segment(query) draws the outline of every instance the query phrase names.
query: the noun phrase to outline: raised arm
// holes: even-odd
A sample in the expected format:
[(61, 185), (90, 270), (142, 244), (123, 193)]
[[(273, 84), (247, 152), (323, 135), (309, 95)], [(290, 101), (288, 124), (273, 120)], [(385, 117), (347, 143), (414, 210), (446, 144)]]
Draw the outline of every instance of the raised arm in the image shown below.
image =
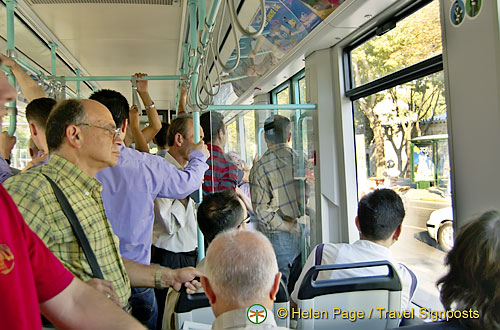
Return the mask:
[(142, 325), (132, 317), (126, 313), (110, 300), (100, 293), (75, 277), (68, 287), (54, 297), (40, 304), (41, 311), (57, 328), (78, 329), (109, 329), (113, 328), (120, 329), (145, 329)]
[(14, 60), (6, 56), (0, 55), (1, 60), (5, 66), (9, 67), (16, 78), (17, 82), (21, 88), (24, 96), (30, 101), (39, 98), (46, 97), (45, 93), (41, 86), (26, 73)]
[(179, 98), (178, 109), (177, 110), (178, 114), (185, 113), (186, 111), (187, 89), (186, 91), (186, 87), (184, 81), (180, 86), (180, 94)]
[[(137, 80), (137, 91), (145, 107), (146, 112), (148, 117), (149, 125), (145, 127), (142, 131), (146, 143), (149, 143), (151, 141), (161, 128), (161, 121), (159, 117), (158, 113), (153, 101), (150, 96), (148, 90), (148, 80)], [(133, 76), (140, 78), (147, 76), (147, 74), (137, 73)]]
[(145, 139), (143, 133), (140, 128), (139, 123), (139, 115), (137, 106), (133, 105), (132, 105), (130, 110), (129, 112), (130, 126), (130, 130), (132, 133), (135, 143), (135, 149), (144, 152), (149, 152), (149, 148), (148, 144)]

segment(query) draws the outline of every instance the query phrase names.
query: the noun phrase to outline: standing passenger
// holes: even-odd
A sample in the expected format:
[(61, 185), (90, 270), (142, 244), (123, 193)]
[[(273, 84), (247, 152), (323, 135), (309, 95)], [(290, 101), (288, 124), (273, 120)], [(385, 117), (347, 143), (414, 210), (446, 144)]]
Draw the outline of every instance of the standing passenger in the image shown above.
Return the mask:
[[(120, 139), (118, 148), (121, 154), (115, 167), (104, 169), (96, 174), (96, 177), (103, 185), (102, 196), (105, 211), (113, 230), (120, 239), (120, 251), (124, 257), (143, 265), (150, 265), (154, 215), (154, 199), (158, 197), (178, 199), (182, 199), (200, 187), (203, 175), (208, 166), (205, 162), (209, 154), (203, 142), (193, 145), (188, 155), (189, 162), (183, 170), (178, 170), (174, 165), (155, 155), (141, 152), (124, 146)], [(111, 111), (116, 127), (121, 128), (120, 134), (124, 135), (127, 129), (129, 110), (129, 106), (125, 97), (116, 91), (102, 90), (91, 95), (90, 99), (98, 101), (103, 104)], [(134, 315), (150, 328), (155, 328), (157, 317), (157, 304), (153, 290), (144, 288), (133, 288), (131, 300)]]
[(224, 123), (222, 114), (213, 111), (203, 113), (200, 118), (200, 124), (205, 134), (204, 140), (210, 152), (210, 157), (207, 162), (209, 167), (204, 176), (203, 189), (204, 194), (220, 191), (227, 189), (231, 189), (235, 190), (239, 182), (243, 175), (236, 165), (228, 155), (224, 153), (223, 149), (226, 143), (226, 128)]
[[(175, 269), (190, 266), (196, 266), (197, 256), (197, 235), (196, 208), (193, 200), (188, 196), (182, 199), (156, 198), (154, 202), (154, 211), (155, 215), (153, 231), (153, 243), (151, 255), (151, 262)], [(190, 152), (195, 147), (193, 121), (190, 115), (182, 115), (173, 120), (166, 135), (166, 146), (168, 143), (168, 150), (164, 158), (179, 170), (183, 170), (188, 165)], [(164, 307), (167, 290), (155, 290), (159, 310), (158, 326), (161, 327)], [(200, 135), (203, 139), (203, 130)]]
[(292, 265), (300, 254), (300, 229), (298, 220), (301, 216), (302, 202), (303, 198), (300, 191), (300, 182), (296, 179), (298, 175), (295, 168), (298, 164), (297, 154), (288, 146), (291, 136), (291, 124), (289, 119), (280, 115), (276, 115), (265, 120), (264, 134), (268, 149), (261, 158), (254, 165), (250, 173), (250, 184), (252, 204), (255, 216), (259, 222), (258, 229), (268, 237), (272, 244), (277, 258), (279, 269), (283, 276), (283, 280), (287, 285)]
[[(127, 307), (130, 294), (130, 285), (137, 287), (154, 287), (156, 282), (163, 287), (173, 286), (178, 290), (183, 282), (191, 289), (195, 288), (187, 283), (200, 274), (194, 268), (174, 270), (141, 265), (121, 257), (118, 247), (118, 240), (106, 218), (101, 197), (101, 184), (93, 177), (100, 169), (116, 165), (119, 155), (120, 131), (116, 127), (108, 109), (98, 102), (91, 100), (68, 100), (61, 103), (52, 111), (47, 124), (47, 142), (51, 155), (49, 163), (15, 176), (6, 181), (5, 185), (31, 229), (38, 235), (68, 270), (122, 307)], [(55, 182), (67, 199), (87, 238), (105, 279), (93, 278), (93, 273), (80, 245), (47, 177)]]

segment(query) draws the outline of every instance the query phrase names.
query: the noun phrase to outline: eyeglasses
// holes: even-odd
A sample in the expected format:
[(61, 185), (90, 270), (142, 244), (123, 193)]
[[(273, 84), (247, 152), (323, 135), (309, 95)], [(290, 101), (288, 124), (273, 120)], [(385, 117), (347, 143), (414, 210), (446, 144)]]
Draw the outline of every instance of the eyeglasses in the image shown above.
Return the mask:
[(246, 224), (250, 223), (251, 219), (251, 217), (249, 216), (241, 222), (238, 227), (243, 226), (241, 225)]
[(78, 124), (74, 124), (77, 126), (85, 126), (97, 128), (105, 130), (109, 132), (113, 135), (113, 140), (114, 140), (119, 136), (121, 132), (121, 127), (113, 129), (112, 128), (95, 125), (93, 125), (86, 123), (80, 123)]

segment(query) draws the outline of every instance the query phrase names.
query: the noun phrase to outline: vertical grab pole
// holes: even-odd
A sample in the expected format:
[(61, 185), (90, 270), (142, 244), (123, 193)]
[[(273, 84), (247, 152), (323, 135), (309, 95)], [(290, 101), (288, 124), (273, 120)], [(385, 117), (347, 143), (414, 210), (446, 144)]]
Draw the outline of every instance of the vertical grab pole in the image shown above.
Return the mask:
[[(196, 109), (193, 113), (193, 117), (194, 137), (194, 142), (199, 144), (200, 140), (200, 113), (199, 109)], [(200, 262), (205, 256), (205, 251), (204, 238), (203, 234), (199, 228), (199, 226), (197, 230), (198, 234), (197, 236), (198, 240), (198, 262)], [(199, 199), (201, 203), (202, 197), (202, 191), (201, 186), (198, 191), (199, 195)]]
[(56, 43), (50, 42), (49, 44), (51, 51), (51, 72), (52, 76), (56, 77), (56, 51), (58, 47)]
[[(81, 82), (78, 80), (77, 79), (76, 86), (77, 98), (80, 99), (81, 97)], [(81, 76), (80, 71), (80, 69), (76, 69), (75, 71), (76, 75), (76, 77), (80, 77)]]
[[(17, 5), (17, 2), (14, 0), (8, 0), (6, 4), (7, 26), (7, 56), (14, 58), (15, 56), (15, 50), (14, 27), (14, 9)], [(9, 103), (8, 108), (9, 122), (8, 135), (13, 136), (16, 130), (17, 106), (16, 108), (17, 94), (15, 99)], [(14, 75), (10, 72), (8, 79), (10, 84), (16, 89), (16, 80)]]

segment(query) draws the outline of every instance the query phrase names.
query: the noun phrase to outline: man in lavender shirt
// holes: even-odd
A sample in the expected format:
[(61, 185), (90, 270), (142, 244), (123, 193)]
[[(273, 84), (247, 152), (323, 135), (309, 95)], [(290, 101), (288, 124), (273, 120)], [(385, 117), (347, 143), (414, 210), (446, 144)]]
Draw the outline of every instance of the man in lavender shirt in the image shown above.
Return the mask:
[[(154, 199), (158, 197), (177, 199), (183, 199), (201, 186), (204, 173), (208, 168), (206, 161), (209, 154), (206, 146), (201, 142), (193, 146), (193, 150), (189, 154), (189, 164), (182, 170), (178, 170), (175, 166), (158, 156), (142, 152), (120, 145), (120, 155), (117, 165), (103, 170), (97, 173), (96, 178), (103, 184), (102, 197), (106, 214), (116, 235), (120, 238), (120, 251), (123, 257), (149, 266), (154, 218)], [(157, 311), (157, 306), (153, 289), (133, 288), (130, 301), (134, 316), (144, 324), (152, 328), (156, 325)], [(126, 132), (129, 114), (129, 105), (125, 97), (116, 91), (102, 90), (91, 95), (90, 99), (98, 101), (105, 105), (111, 112), (117, 127), (121, 127), (123, 137)], [(138, 116), (137, 112), (130, 113)]]

